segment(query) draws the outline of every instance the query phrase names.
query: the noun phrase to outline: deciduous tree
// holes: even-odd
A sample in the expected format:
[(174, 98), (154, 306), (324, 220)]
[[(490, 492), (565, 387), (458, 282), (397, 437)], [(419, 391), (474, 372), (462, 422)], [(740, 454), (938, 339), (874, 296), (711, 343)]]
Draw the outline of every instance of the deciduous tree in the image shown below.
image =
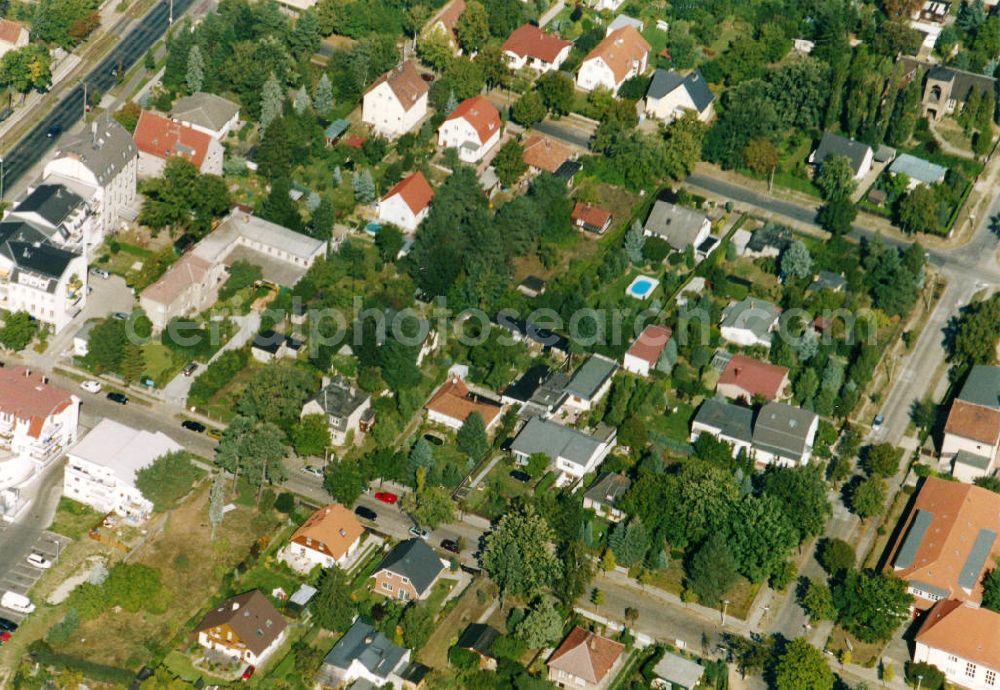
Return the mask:
[(776, 690), (801, 690), (806, 687), (812, 690), (833, 690), (835, 678), (821, 651), (815, 648), (805, 638), (795, 638), (788, 643), (783, 653), (775, 665), (774, 676)]
[(529, 599), (551, 584), (558, 573), (558, 563), (550, 545), (554, 540), (554, 534), (544, 519), (536, 513), (532, 507), (528, 506), (507, 513), (497, 524), (493, 531), (486, 535), (485, 544), (480, 557), (480, 563), (500, 589), (501, 599), (513, 595)]

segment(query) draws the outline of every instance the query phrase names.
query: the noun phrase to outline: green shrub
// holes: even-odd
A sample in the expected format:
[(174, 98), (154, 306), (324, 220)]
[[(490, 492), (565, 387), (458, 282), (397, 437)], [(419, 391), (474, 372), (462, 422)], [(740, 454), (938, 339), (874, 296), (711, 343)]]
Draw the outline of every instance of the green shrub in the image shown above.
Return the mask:
[(475, 653), (467, 649), (456, 647), (452, 647), (448, 653), (448, 659), (450, 664), (456, 668), (463, 671), (469, 671), (478, 668), (479, 664), (479, 656)]
[(930, 690), (941, 690), (945, 684), (945, 678), (944, 673), (935, 666), (924, 662), (918, 663), (910, 662), (906, 662), (905, 667), (906, 682), (916, 686), (918, 679), (918, 675), (922, 677), (921, 687)]

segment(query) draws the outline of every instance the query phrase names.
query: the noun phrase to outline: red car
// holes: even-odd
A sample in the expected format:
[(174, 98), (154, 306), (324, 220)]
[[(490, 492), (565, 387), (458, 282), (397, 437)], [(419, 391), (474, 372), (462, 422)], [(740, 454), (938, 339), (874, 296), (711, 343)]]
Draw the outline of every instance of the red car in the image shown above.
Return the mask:
[(389, 504), (393, 504), (397, 503), (398, 499), (397, 495), (391, 492), (376, 492), (374, 495), (377, 500)]
[(0, 645), (2, 645), (10, 640), (12, 636), (9, 631), (0, 632)]
[(249, 680), (254, 675), (255, 669), (255, 665), (248, 665), (244, 671), (241, 677), (242, 680), (245, 681)]

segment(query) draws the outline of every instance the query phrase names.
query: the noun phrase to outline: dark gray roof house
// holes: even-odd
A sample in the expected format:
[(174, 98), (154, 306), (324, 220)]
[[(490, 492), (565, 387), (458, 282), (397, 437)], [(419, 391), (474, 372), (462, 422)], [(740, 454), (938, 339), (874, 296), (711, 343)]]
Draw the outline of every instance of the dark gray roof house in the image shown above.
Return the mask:
[[(404, 668), (409, 662), (409, 651), (395, 644), (372, 626), (358, 619), (337, 642), (325, 657), (319, 678), (321, 682), (353, 680), (347, 675), (355, 664), (360, 665), (371, 676), (386, 682)], [(334, 682), (335, 687), (340, 683)]]
[(103, 117), (91, 123), (90, 127), (76, 135), (67, 137), (62, 143), (56, 157), (69, 157), (76, 158), (92, 172), (100, 185), (106, 185), (137, 156), (138, 152), (135, 142), (129, 132), (116, 121), (109, 117)]
[(542, 384), (550, 375), (550, 368), (543, 364), (534, 364), (515, 381), (504, 389), (502, 396), (502, 401), (507, 404), (527, 404)]
[(430, 546), (420, 539), (411, 539), (397, 544), (385, 557), (380, 564), (376, 572), (386, 570), (409, 579), (418, 594), (422, 596), (433, 583), (444, 568), (442, 561)]
[(816, 150), (810, 157), (810, 162), (819, 166), (828, 158), (835, 156), (844, 156), (848, 158), (856, 177), (865, 173), (866, 161), (868, 169), (874, 154), (871, 147), (866, 144), (828, 132), (823, 135)]
[(526, 459), (535, 454), (541, 453), (556, 461), (560, 460), (584, 469), (592, 464), (601, 452), (604, 443), (602, 439), (539, 417), (531, 417), (511, 444), (511, 451), (517, 456)]
[(665, 682), (672, 690), (693, 690), (699, 683), (705, 671), (704, 667), (693, 661), (667, 651), (663, 657), (656, 665), (653, 670), (653, 675)]
[(818, 418), (815, 413), (780, 402), (769, 402), (761, 408), (755, 421), (753, 432), (753, 446), (757, 451), (799, 463), (811, 453), (811, 445), (814, 438)]
[(656, 99), (661, 99), (678, 89), (684, 89), (699, 112), (703, 111), (714, 102), (715, 97), (704, 78), (699, 70), (694, 70), (685, 77), (673, 70), (657, 69), (654, 73), (647, 91), (647, 98)]
[(706, 215), (696, 210), (674, 204), (658, 199), (653, 206), (644, 226), (644, 233), (648, 236), (656, 236), (668, 242), (675, 251), (684, 251), (689, 246), (697, 245), (704, 241), (711, 229), (711, 224)]
[(971, 370), (959, 394), (958, 399), (971, 404), (994, 409), (1000, 409), (1000, 366), (974, 365)]
[(315, 413), (326, 414), (330, 427), (337, 431), (346, 432), (348, 428), (350, 417), (370, 400), (370, 396), (363, 391), (352, 387), (343, 377), (337, 376), (330, 381), (305, 403), (303, 407), (303, 415)]
[(12, 210), (14, 214), (34, 214), (53, 227), (58, 227), (86, 203), (81, 197), (63, 185), (59, 184), (42, 184), (37, 187)]
[(731, 439), (748, 444), (752, 442), (753, 432), (753, 410), (718, 399), (709, 399), (704, 401), (693, 419), (693, 424), (719, 430), (719, 435)]
[(498, 639), (500, 635), (499, 631), (489, 625), (476, 623), (468, 626), (459, 638), (456, 646), (462, 649), (467, 649), (475, 652), (481, 656), (489, 658), (495, 658), (492, 651), (493, 644)]
[(584, 500), (599, 504), (611, 508), (624, 496), (631, 486), (631, 481), (625, 474), (605, 472), (600, 475), (598, 479), (584, 494)]
[(579, 367), (565, 387), (565, 391), (569, 394), (586, 401), (592, 400), (612, 377), (618, 368), (617, 362), (601, 355), (594, 354), (584, 364)]
[(566, 389), (570, 377), (562, 371), (553, 371), (541, 382), (528, 401), (526, 408), (529, 412), (537, 410), (546, 413), (550, 413), (559, 408), (568, 396)]
[(813, 282), (808, 289), (812, 291), (818, 291), (826, 289), (836, 292), (843, 290), (846, 284), (846, 280), (842, 275), (825, 270), (821, 270), (816, 276)]

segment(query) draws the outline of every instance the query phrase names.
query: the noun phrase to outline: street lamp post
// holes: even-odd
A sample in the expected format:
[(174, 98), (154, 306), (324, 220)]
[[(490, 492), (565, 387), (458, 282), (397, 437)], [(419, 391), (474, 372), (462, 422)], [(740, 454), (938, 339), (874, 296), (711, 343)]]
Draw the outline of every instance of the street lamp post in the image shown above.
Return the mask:
[(917, 690), (920, 690), (923, 678), (923, 676), (921, 675), (919, 675), (917, 676), (918, 680)]
[(723, 602), (722, 615), (721, 619), (721, 623), (723, 627), (725, 626), (726, 618), (727, 607), (730, 602), (727, 598)]
[(168, 25), (172, 26), (174, 18), (173, 17), (173, 0), (169, 0), (169, 12)]
[(0, 201), (1, 203), (3, 198), (4, 184), (4, 160), (2, 156), (0, 156)]

